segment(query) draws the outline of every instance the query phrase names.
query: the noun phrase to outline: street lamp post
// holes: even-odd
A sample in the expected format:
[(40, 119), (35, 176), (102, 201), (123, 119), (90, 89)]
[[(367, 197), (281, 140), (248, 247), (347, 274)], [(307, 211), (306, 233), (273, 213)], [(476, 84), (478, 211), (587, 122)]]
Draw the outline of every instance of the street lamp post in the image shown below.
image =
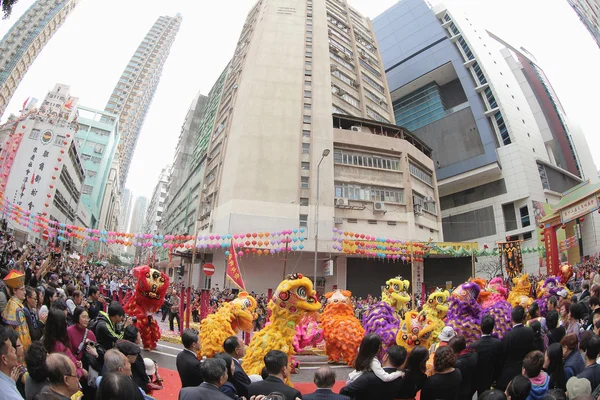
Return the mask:
[(320, 160), (317, 166), (317, 175), (316, 198), (315, 223), (315, 239), (314, 262), (314, 280), (313, 282), (314, 290), (316, 290), (317, 284), (317, 261), (318, 251), (319, 219), (319, 214), (320, 192), (320, 166), (324, 158), (328, 156), (331, 150), (328, 149), (324, 149)]

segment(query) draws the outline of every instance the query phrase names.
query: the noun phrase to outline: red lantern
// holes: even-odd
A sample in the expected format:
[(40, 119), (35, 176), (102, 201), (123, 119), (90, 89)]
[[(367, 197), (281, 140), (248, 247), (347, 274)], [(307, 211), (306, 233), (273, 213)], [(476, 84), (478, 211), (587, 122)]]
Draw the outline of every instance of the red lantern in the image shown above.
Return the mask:
[(580, 217), (582, 218), (579, 218), (579, 222), (583, 222), (585, 218), (584, 217)]
[(566, 229), (566, 225), (562, 225), (561, 227), (564, 231)]
[(246, 241), (245, 244), (246, 246), (250, 246), (251, 242), (250, 241)]
[(60, 157), (57, 159), (59, 163), (60, 161), (61, 163), (62, 159)]
[(47, 197), (50, 198), (51, 196), (51, 194), (47, 194)]

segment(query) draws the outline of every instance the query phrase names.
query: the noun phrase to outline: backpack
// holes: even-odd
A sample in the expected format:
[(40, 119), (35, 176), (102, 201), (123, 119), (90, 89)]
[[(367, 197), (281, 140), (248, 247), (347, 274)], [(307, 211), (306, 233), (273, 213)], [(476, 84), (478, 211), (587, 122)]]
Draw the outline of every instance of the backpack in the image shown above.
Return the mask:
[(88, 321), (87, 329), (91, 331), (95, 334), (96, 334), (95, 330), (98, 323), (98, 317), (95, 318)]

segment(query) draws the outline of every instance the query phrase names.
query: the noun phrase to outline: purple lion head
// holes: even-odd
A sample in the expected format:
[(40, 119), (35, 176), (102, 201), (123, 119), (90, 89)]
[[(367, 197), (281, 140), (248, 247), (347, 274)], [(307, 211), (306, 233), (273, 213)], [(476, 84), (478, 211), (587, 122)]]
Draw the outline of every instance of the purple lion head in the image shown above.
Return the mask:
[(477, 283), (473, 282), (465, 282), (457, 287), (451, 294), (451, 298), (454, 298), (466, 302), (476, 301), (479, 295), (481, 288)]

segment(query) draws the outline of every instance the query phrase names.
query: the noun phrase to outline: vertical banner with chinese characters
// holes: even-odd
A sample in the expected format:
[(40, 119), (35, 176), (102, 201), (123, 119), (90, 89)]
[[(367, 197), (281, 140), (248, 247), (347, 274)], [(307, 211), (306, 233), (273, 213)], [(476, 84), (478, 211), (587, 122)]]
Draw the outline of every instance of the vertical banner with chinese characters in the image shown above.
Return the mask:
[(227, 263), (226, 275), (229, 280), (235, 285), (242, 290), (245, 290), (245, 285), (239, 267), (237, 258), (237, 254), (234, 245), (233, 241), (232, 239), (230, 254)]
[(498, 243), (502, 252), (505, 263), (505, 267), (508, 275), (511, 279), (515, 277), (521, 273), (523, 266), (522, 255), (520, 245), (520, 241), (511, 241), (505, 242)]
[(424, 267), (423, 262), (419, 261), (417, 262), (413, 262), (414, 274), (416, 275), (413, 277), (414, 281), (414, 286), (415, 294), (422, 295), (422, 286), (424, 279)]

